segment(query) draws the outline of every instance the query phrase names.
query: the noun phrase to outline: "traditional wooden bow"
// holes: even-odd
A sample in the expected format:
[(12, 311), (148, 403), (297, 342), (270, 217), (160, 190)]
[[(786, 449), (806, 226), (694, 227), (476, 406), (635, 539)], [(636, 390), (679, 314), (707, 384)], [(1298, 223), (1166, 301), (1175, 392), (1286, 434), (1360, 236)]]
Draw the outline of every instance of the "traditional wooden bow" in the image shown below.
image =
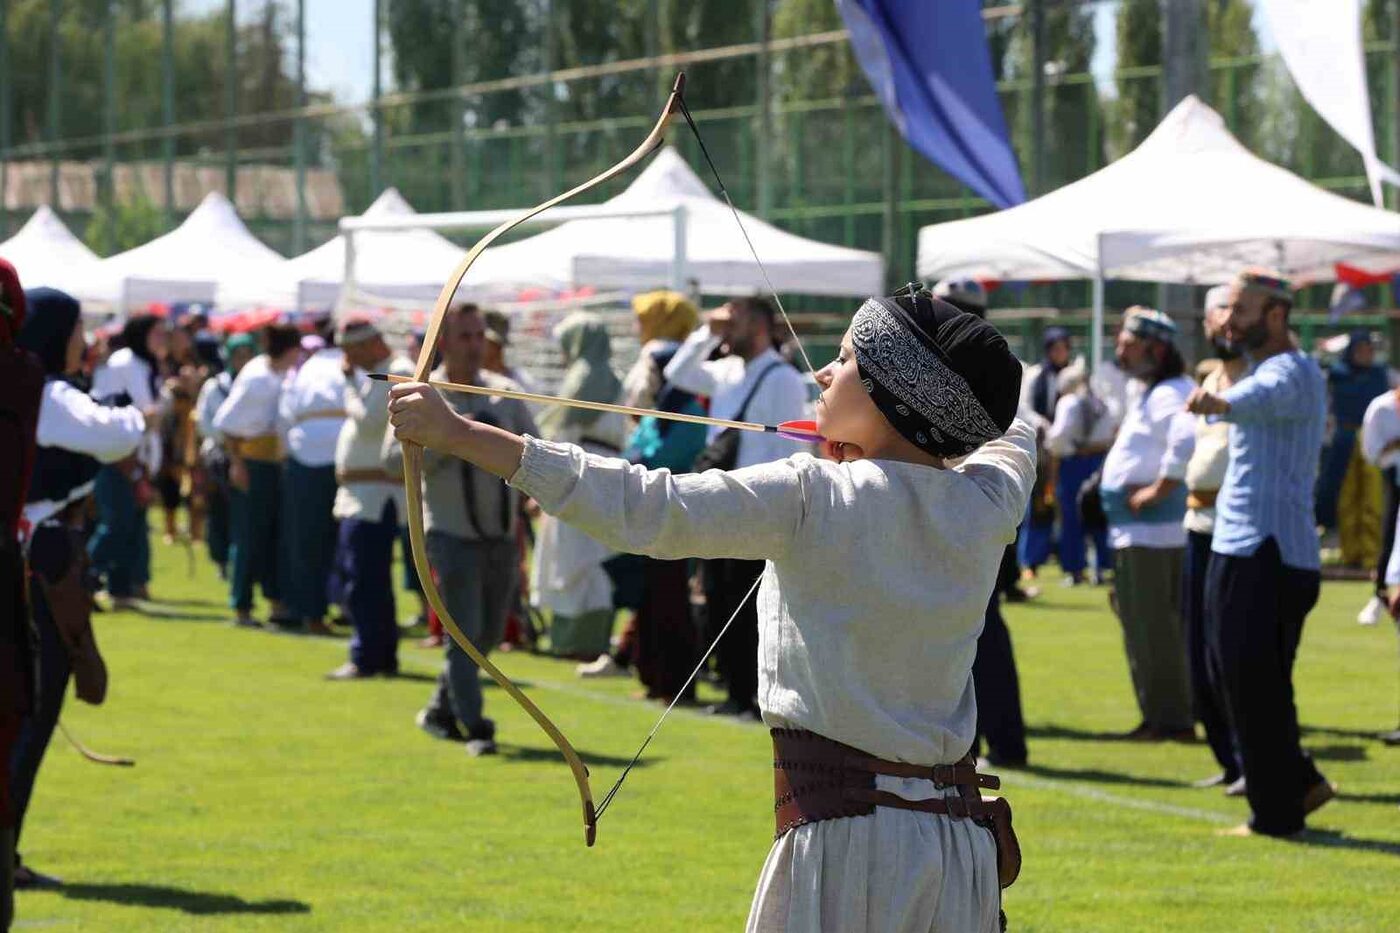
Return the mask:
[[(586, 845), (591, 846), (595, 843), (597, 818), (587, 767), (557, 726), (465, 636), (447, 609), (432, 572), (425, 544), (422, 498), (422, 447), (406, 441), (402, 446), (411, 551), (428, 602), (456, 644), (536, 721), (557, 747), (572, 771), (582, 805)], [(668, 123), (683, 107), (684, 74), (679, 75), (663, 110), (651, 132), (627, 157), (602, 173), (496, 227), (475, 244), (443, 286), (434, 307), (415, 367), (416, 382), (428, 381), (444, 319), (462, 280), (483, 251), (504, 234), (540, 213), (613, 178), (642, 161), (663, 144)]]

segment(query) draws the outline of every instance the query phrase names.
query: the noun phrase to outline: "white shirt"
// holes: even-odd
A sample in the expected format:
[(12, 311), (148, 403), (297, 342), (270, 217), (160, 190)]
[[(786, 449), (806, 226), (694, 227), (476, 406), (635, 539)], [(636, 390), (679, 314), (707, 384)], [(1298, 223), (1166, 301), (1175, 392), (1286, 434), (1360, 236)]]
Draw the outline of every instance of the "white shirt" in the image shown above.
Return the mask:
[(346, 379), (342, 370), (344, 355), (339, 348), (326, 348), (316, 352), (299, 367), (295, 374), (284, 383), (279, 405), (279, 423), (284, 434), (288, 455), (304, 466), (323, 467), (334, 465), (338, 440), (344, 423)]
[(234, 375), (226, 370), (207, 379), (201, 387), (197, 397), (195, 409), (197, 426), (200, 436), (208, 440), (218, 440), (218, 433), (214, 427), (214, 418), (218, 409), (227, 397), (231, 388)]
[(213, 416), (213, 428), (220, 434), (246, 439), (275, 433), (278, 426), (278, 408), (284, 375), (273, 370), (269, 358), (264, 354), (254, 358), (244, 365), (235, 379), (229, 394)]
[[(1194, 384), (1187, 377), (1179, 376), (1159, 383), (1149, 391), (1143, 381), (1135, 379), (1129, 383), (1125, 418), (1103, 466), (1102, 486), (1107, 489), (1123, 489), (1148, 485), (1161, 478), (1184, 480), (1187, 466), (1195, 445), (1195, 417), (1186, 411), (1185, 404)], [(1185, 547), (1186, 531), (1180, 521), (1109, 525), (1110, 545), (1115, 548), (1140, 547)]]
[(1373, 399), (1368, 406), (1363, 419), (1361, 435), (1362, 454), (1368, 462), (1383, 470), (1400, 465), (1400, 447), (1383, 453), (1386, 446), (1400, 439), (1400, 398), (1395, 391), (1389, 391)]
[[(357, 370), (353, 381), (342, 379), (346, 416), (340, 429), (334, 459), (338, 477), (349, 471), (382, 471), (385, 475), (385, 481), (341, 481), (336, 494), (333, 513), (337, 519), (357, 518), (369, 521), (381, 521), (387, 501), (394, 502), (397, 523), (406, 525), (407, 515), (401, 471), (396, 474), (385, 469), (382, 456), (389, 416), (387, 406), (392, 382), (369, 379), (365, 373)], [(388, 361), (386, 372), (396, 375), (413, 376), (414, 365), (404, 357), (394, 357)]]
[(616, 549), (666, 559), (693, 557), (768, 560), (759, 594), (759, 703), (769, 726), (799, 726), (886, 759), (923, 763), (953, 762), (965, 754), (974, 739), (976, 712), (970, 667), (1004, 546), (1013, 540), (1027, 504), (1035, 472), (1034, 431), (1017, 420), (1003, 438), (985, 444), (955, 467), (943, 470), (903, 462), (863, 460), (840, 464), (803, 454), (731, 472), (674, 475), (530, 438), (511, 484), (536, 499), (545, 510)]
[[(713, 360), (707, 359), (721, 341), (710, 333), (708, 325), (703, 325), (690, 334), (665, 369), (664, 376), (669, 383), (683, 390), (710, 398), (710, 416), (723, 419), (735, 419), (754, 381), (776, 364), (777, 368), (768, 374), (743, 413), (743, 420), (771, 424), (802, 418), (807, 410), (807, 390), (802, 376), (773, 349), (767, 349), (747, 362), (735, 355)], [(803, 444), (775, 435), (746, 431), (741, 434), (736, 461), (736, 469), (782, 459), (804, 448)], [(708, 439), (713, 440), (722, 429), (711, 426)]]
[(91, 395), (98, 400), (107, 400), (123, 392), (130, 397), (132, 405), (145, 411), (158, 403), (158, 397), (151, 384), (152, 367), (129, 348), (121, 348), (111, 354), (106, 363), (94, 371)]
[(1059, 457), (1074, 456), (1079, 449), (1090, 446), (1103, 446), (1112, 442), (1117, 428), (1117, 424), (1106, 404), (1095, 397), (1077, 392), (1062, 396), (1057, 402), (1054, 419), (1046, 435), (1045, 444), (1049, 451)]
[[(101, 404), (66, 382), (59, 380), (48, 380), (43, 389), (36, 434), (36, 446), (60, 448), (88, 455), (103, 463), (114, 463), (132, 454), (144, 436), (145, 420), (141, 411), (134, 407), (108, 407)], [(31, 525), (36, 525), (63, 509), (66, 505), (90, 493), (93, 484), (88, 482), (68, 492), (62, 501), (42, 500), (25, 503), (24, 518)]]

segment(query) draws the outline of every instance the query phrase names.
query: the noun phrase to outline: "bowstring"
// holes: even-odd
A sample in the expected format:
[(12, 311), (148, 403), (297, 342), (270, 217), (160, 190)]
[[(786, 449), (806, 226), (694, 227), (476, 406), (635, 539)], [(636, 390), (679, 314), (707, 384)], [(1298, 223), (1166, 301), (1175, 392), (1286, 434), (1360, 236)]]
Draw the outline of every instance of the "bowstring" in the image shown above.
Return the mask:
[(732, 623), (743, 609), (758, 587), (764, 574), (760, 573), (711, 644), (701, 656), (697, 665), (650, 731), (636, 753), (596, 808), (595, 821), (600, 819), (619, 790), (632, 769), (638, 762), (651, 741), (658, 732), (661, 726), (702, 670), (711, 654)]
[[(762, 276), (768, 293), (772, 298), (793, 338), (804, 362), (812, 374), (817, 372), (780, 298), (743, 222), (742, 217), (721, 177), (682, 94), (678, 100), (679, 108), (694, 136), (719, 190), (733, 217)], [(701, 656), (697, 665), (645, 738), (637, 751), (597, 807), (594, 822), (600, 820), (633, 768), (638, 762), (668, 716), (695, 680), (722, 638), (757, 589), (764, 576), (760, 573), (711, 644)]]
[(812, 363), (793, 324), (745, 227), (741, 216), (721, 178), (682, 95), (678, 102), (681, 111), (699, 145), (702, 154), (714, 178), (720, 192), (729, 208), (740, 231), (762, 276), (769, 295), (771, 295), (786, 325), (791, 333), (804, 362), (811, 373), (815, 374), (818, 370)]

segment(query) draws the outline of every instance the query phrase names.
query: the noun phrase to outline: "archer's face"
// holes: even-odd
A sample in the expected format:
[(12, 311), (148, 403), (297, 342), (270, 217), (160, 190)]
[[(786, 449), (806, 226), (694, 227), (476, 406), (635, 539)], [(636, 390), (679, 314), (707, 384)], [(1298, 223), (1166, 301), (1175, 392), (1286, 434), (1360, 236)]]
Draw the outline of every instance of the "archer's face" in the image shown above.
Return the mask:
[(874, 450), (891, 428), (862, 385), (849, 330), (843, 337), (838, 357), (813, 375), (822, 391), (816, 406), (817, 432), (831, 442), (855, 445), (864, 450)]

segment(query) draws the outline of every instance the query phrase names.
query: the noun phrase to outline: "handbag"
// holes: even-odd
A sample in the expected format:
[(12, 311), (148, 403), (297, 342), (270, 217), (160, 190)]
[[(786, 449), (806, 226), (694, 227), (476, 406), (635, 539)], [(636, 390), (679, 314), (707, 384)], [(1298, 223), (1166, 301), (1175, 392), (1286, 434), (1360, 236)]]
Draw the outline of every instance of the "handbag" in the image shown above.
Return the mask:
[[(713, 469), (725, 471), (733, 470), (736, 466), (740, 438), (740, 430), (736, 428), (725, 428), (709, 442), (696, 458), (694, 464), (694, 472), (703, 472)], [(731, 420), (743, 421), (750, 403), (766, 377), (774, 370), (786, 363), (778, 362), (771, 365), (760, 374), (744, 399), (740, 407)]]

